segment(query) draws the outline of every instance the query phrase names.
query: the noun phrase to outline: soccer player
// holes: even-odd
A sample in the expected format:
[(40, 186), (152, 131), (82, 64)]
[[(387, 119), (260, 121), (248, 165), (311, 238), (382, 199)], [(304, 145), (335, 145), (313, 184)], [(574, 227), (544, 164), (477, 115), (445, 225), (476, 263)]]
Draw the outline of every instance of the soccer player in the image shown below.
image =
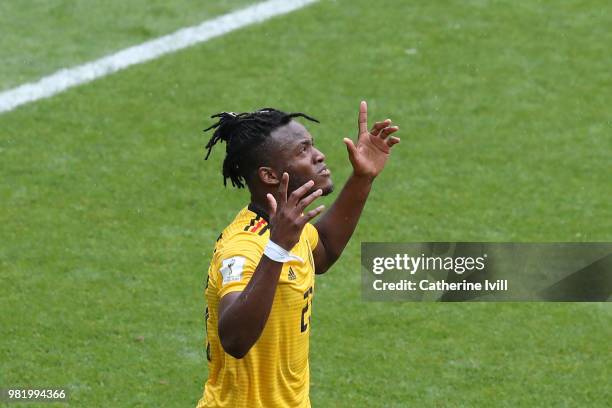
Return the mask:
[(207, 158), (217, 142), (226, 142), (226, 154), (223, 164), (224, 185), (228, 179), (237, 188), (249, 187), (251, 201), (223, 231), (217, 240), (208, 273), (206, 292), (208, 306), (206, 310), (208, 377), (198, 408), (209, 407), (288, 407), (295, 408), (310, 407), (309, 392), (309, 339), (315, 275), (324, 273), (339, 257), (353, 233), (375, 178), (384, 168), (392, 147), (401, 140), (391, 134), (399, 130), (389, 119), (376, 123), (368, 131), (366, 102), (361, 102), (358, 119), (358, 139), (356, 144), (349, 138), (344, 139), (353, 171), (333, 205), (313, 225), (309, 222), (323, 211), (323, 205), (306, 212), (307, 207), (320, 196), (330, 194), (333, 189), (331, 174), (325, 163), (325, 156), (315, 147), (313, 138), (304, 126), (293, 118), (301, 117), (318, 123), (314, 118), (302, 113), (285, 113), (271, 108), (239, 114), (225, 112), (215, 115), (220, 121), (205, 130), (216, 129), (207, 146)]

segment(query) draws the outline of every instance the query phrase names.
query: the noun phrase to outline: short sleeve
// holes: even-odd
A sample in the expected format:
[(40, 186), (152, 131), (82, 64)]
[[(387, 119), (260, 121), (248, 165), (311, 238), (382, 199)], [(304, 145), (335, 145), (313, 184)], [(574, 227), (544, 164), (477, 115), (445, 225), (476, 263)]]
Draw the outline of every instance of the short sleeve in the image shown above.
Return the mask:
[(238, 238), (227, 243), (218, 253), (217, 269), (213, 272), (216, 274), (219, 299), (230, 292), (242, 291), (246, 287), (259, 263), (263, 253), (263, 249), (258, 242), (248, 239), (242, 239)]
[(309, 243), (311, 250), (314, 250), (318, 244), (319, 237), (317, 229), (312, 224), (308, 223), (307, 223), (304, 228), (304, 232)]

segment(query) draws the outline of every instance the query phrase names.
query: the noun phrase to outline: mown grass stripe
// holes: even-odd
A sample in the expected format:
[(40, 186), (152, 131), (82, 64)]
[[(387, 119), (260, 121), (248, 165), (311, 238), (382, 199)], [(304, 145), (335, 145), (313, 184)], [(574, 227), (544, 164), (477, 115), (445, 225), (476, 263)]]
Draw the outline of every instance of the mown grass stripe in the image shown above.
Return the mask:
[(51, 75), (42, 78), (38, 81), (24, 84), (4, 92), (0, 93), (0, 113), (10, 111), (24, 104), (53, 96), (72, 87), (89, 82), (121, 70), (133, 65), (143, 63), (228, 33), (246, 26), (265, 21), (273, 17), (291, 12), (313, 3), (318, 0), (270, 0), (205, 21), (198, 25), (181, 29), (173, 33), (125, 49), (113, 54), (94, 61), (71, 68), (62, 69)]

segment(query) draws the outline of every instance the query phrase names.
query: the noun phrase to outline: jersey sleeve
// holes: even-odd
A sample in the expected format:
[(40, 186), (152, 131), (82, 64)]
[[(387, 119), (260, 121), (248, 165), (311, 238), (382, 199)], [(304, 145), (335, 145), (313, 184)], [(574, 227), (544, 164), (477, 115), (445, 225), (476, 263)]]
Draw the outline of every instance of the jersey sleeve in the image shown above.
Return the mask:
[(217, 255), (216, 267), (214, 271), (216, 278), (219, 298), (230, 292), (242, 291), (246, 287), (259, 263), (263, 253), (263, 248), (260, 243), (246, 237), (238, 237), (227, 243)]
[(307, 239), (311, 248), (311, 250), (314, 250), (318, 244), (319, 239), (319, 235), (317, 230), (315, 226), (309, 223), (308, 222), (305, 226), (304, 230)]

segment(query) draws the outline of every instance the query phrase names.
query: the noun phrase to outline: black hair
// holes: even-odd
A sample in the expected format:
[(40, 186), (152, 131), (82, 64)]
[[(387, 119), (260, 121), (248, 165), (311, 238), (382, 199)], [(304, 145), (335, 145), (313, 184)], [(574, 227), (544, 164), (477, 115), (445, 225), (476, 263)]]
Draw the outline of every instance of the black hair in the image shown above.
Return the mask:
[(317, 119), (300, 112), (294, 113), (287, 113), (271, 108), (265, 108), (252, 112), (239, 113), (229, 112), (222, 112), (211, 116), (211, 118), (219, 118), (218, 122), (207, 128), (204, 132), (215, 128), (214, 132), (206, 147), (208, 151), (205, 158), (207, 160), (211, 153), (213, 147), (220, 141), (224, 141), (226, 145), (226, 154), (223, 164), (223, 171), (224, 185), (227, 186), (227, 178), (231, 180), (232, 185), (238, 188), (244, 188), (246, 183), (262, 160), (264, 155), (261, 148), (268, 137), (274, 130), (288, 123), (295, 117), (302, 117), (314, 122), (320, 123)]

